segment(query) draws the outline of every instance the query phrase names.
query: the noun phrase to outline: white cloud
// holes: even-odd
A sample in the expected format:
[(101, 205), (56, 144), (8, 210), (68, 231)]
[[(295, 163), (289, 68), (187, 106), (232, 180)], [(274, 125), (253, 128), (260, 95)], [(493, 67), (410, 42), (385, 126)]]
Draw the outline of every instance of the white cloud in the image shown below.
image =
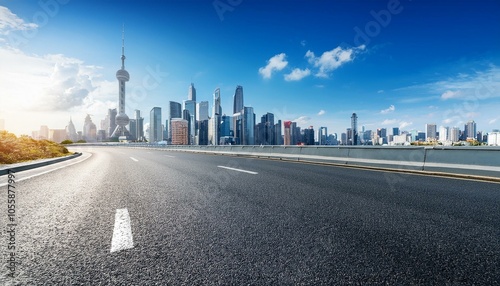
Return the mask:
[(384, 90), (378, 90), (377, 93), (379, 94), (384, 93)]
[(326, 112), (325, 110), (320, 110), (317, 115), (320, 116), (324, 115)]
[(324, 88), (325, 86), (321, 84), (317, 84), (315, 85), (314, 86), (314, 87), (319, 88)]
[(105, 117), (108, 108), (116, 108), (117, 92), (117, 85), (115, 81), (107, 81), (99, 74), (100, 68), (93, 66), (87, 65), (81, 60), (60, 55), (52, 55), (40, 56), (27, 54), (15, 49), (0, 46), (0, 57), (2, 61), (0, 68), (0, 74), (9, 76), (0, 76), (0, 84), (2, 91), (0, 95), (1, 109), (10, 122), (15, 122), (10, 131), (20, 134), (29, 134), (30, 130), (36, 129), (38, 124), (45, 124), (52, 128), (63, 128), (71, 114), (76, 125), (78, 125), (78, 120), (83, 120), (86, 113), (94, 114), (94, 120)]
[(383, 114), (385, 114), (390, 113), (395, 111), (395, 107), (394, 105), (390, 105), (389, 108), (383, 110), (382, 109), (380, 113)]
[(307, 116), (300, 116), (300, 117), (294, 120), (291, 121), (298, 123), (296, 124), (299, 126), (305, 126), (310, 122), (311, 118)]
[(500, 118), (493, 118), (495, 119), (491, 119), (488, 123), (490, 125), (495, 124), (498, 120)]
[(281, 53), (272, 57), (267, 61), (267, 65), (264, 67), (259, 68), (259, 72), (262, 76), (263, 78), (267, 79), (271, 78), (273, 71), (279, 71), (285, 68), (288, 64), (288, 62), (284, 59), (286, 58), (286, 54), (285, 53)]
[(302, 40), (300, 44), (301, 44), (301, 46), (305, 47), (307, 44), (306, 40)]
[(413, 123), (411, 122), (401, 121), (399, 124), (399, 128), (402, 129), (403, 129), (409, 126), (413, 125)]
[(285, 75), (284, 77), (286, 81), (298, 81), (310, 75), (311, 71), (307, 68), (304, 70), (298, 69), (300, 68), (296, 68), (290, 73)]
[(445, 100), (449, 99), (460, 98), (462, 95), (463, 94), (459, 91), (454, 91), (448, 90), (441, 95), (441, 99)]
[(384, 120), (381, 124), (382, 125), (392, 125), (400, 123), (397, 121), (399, 120), (393, 119), (388, 119)]
[(29, 30), (36, 29), (39, 25), (32, 23), (27, 23), (23, 20), (13, 13), (6, 7), (0, 5), (0, 35), (7, 35), (10, 31)]
[(309, 60), (307, 61), (319, 70), (314, 76), (320, 77), (327, 78), (332, 71), (338, 68), (342, 65), (353, 60), (358, 53), (365, 49), (364, 45), (358, 47), (345, 49), (338, 47), (329, 51), (324, 52), (320, 57), (316, 57), (313, 51), (308, 50), (304, 56)]

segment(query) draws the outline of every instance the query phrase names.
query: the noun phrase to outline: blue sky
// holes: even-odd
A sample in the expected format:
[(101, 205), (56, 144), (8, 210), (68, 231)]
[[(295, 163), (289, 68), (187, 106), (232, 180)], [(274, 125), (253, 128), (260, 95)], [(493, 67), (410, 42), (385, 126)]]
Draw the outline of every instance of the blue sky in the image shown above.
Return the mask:
[(327, 126), (329, 133), (340, 133), (350, 126), (350, 115), (356, 111), (359, 124), (369, 129), (400, 127), (404, 130), (423, 130), (426, 123), (462, 128), (465, 121), (476, 120), (479, 130), (487, 132), (500, 127), (500, 1), (419, 1), (415, 0), (337, 1), (210, 0), (206, 1), (87, 1), (65, 0), (27, 1), (0, 0), (0, 118), (5, 119), (6, 128), (18, 134), (29, 134), (43, 124), (53, 128), (64, 128), (71, 115), (78, 131), (82, 129), (85, 114), (90, 113), (97, 126), (105, 116), (106, 110), (117, 106), (119, 88), (114, 74), (120, 67), (122, 25), (125, 25), (125, 65), (131, 76), (127, 86), (127, 115), (132, 116), (133, 109), (140, 109), (147, 123), (151, 107), (162, 107), (165, 118), (168, 101), (187, 100), (188, 85), (193, 82), (197, 90), (197, 99), (212, 102), (213, 91), (220, 86), (223, 112), (232, 114), (232, 98), (237, 85), (243, 85), (245, 106), (253, 106), (258, 120), (265, 112), (273, 112), (278, 119), (297, 121), (302, 128)]

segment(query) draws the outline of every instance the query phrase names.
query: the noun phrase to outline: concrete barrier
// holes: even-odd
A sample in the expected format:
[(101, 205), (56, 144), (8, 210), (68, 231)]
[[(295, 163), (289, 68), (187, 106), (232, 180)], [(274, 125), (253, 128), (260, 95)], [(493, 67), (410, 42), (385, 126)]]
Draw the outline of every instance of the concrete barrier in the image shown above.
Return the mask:
[(500, 177), (500, 148), (482, 147), (435, 147), (426, 149), (426, 156), (424, 166), (424, 171), (443, 172), (451, 172), (461, 174)]
[[(184, 151), (228, 155), (254, 156), (286, 160), (318, 162), (389, 169), (397, 171), (421, 171), (435, 174), (439, 173), (458, 174), (469, 176), (484, 176), (500, 180), (500, 147), (447, 147), (437, 146), (433, 147), (413, 146), (272, 146), (268, 145), (258, 146), (241, 145), (197, 146), (183, 146), (161, 145), (162, 150)], [(134, 144), (125, 145), (120, 145), (133, 148)]]

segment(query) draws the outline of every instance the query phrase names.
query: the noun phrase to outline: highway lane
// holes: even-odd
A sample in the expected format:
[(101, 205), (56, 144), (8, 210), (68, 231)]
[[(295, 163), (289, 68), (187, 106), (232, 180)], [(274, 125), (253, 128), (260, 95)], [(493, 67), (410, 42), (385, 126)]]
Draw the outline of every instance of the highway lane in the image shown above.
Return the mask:
[[(18, 254), (17, 280), (23, 284), (67, 285), (72, 284), (297, 284), (365, 283), (420, 284), (438, 283), (496, 284), (500, 276), (499, 247), (500, 199), (498, 184), (364, 170), (225, 156), (200, 155), (180, 152), (119, 148), (96, 147), (87, 149), (93, 156), (83, 162), (17, 183), (19, 225), (17, 234)], [(128, 209), (133, 240), (133, 248), (110, 252), (117, 209)], [(0, 279), (7, 281), (5, 266)]]

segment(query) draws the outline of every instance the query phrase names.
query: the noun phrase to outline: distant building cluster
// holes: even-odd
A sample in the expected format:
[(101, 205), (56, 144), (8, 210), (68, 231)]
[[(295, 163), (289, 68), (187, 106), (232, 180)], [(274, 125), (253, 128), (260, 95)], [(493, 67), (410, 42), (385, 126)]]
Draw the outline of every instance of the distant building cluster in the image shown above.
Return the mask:
[[(273, 113), (266, 113), (257, 120), (253, 108), (244, 105), (243, 86), (237, 85), (234, 93), (232, 110), (224, 114), (221, 105), (221, 95), (219, 87), (214, 91), (211, 111), (209, 111), (209, 101), (197, 102), (196, 89), (193, 83), (189, 84), (187, 100), (180, 102), (168, 101), (166, 122), (162, 122), (162, 111), (160, 107), (154, 107), (150, 110), (148, 130), (144, 130), (144, 120), (139, 110), (135, 110), (134, 118), (129, 118), (125, 113), (125, 84), (131, 77), (125, 69), (124, 40), (122, 44), (121, 68), (115, 73), (119, 84), (118, 109), (109, 109), (106, 118), (101, 120), (99, 128), (92, 122), (91, 115), (86, 116), (82, 131), (77, 132), (71, 118), (65, 129), (50, 129), (46, 126), (41, 126), (39, 130), (33, 132), (32, 137), (36, 139), (47, 139), (59, 142), (64, 140), (93, 142), (104, 141), (133, 141), (181, 145), (408, 145), (416, 143), (451, 145), (461, 141), (467, 144), (486, 144), (497, 147), (500, 143), (500, 134), (498, 130), (485, 134), (477, 130), (475, 121), (466, 122), (462, 131), (459, 127), (438, 126), (434, 124), (426, 124), (424, 131), (415, 130), (403, 131), (396, 127), (392, 128), (392, 134), (388, 133), (386, 128), (379, 128), (375, 130), (366, 130), (363, 125), (359, 131), (357, 113), (351, 115), (351, 126), (338, 137), (337, 133), (329, 134), (326, 127), (319, 127), (316, 132), (313, 126), (302, 128), (295, 122), (276, 119)], [(4, 129), (4, 122), (0, 119), (0, 130)]]

